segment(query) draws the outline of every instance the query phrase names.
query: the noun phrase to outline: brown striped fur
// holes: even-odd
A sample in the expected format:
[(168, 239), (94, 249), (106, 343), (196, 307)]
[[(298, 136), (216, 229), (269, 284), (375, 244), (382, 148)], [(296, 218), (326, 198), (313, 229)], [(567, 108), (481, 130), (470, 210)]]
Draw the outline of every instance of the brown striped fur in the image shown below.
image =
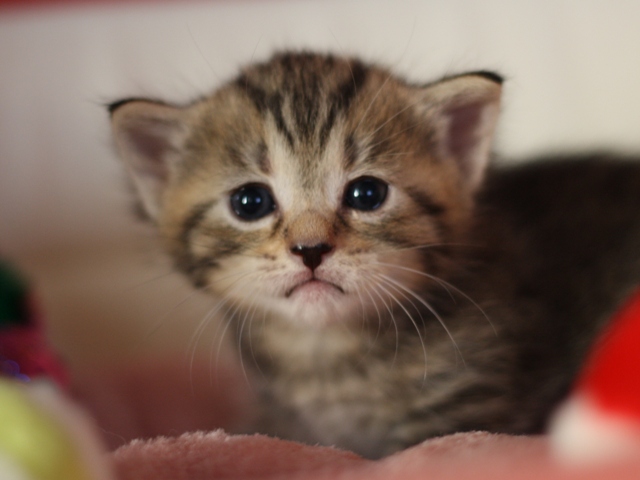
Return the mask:
[[(534, 432), (541, 428), (549, 411), (566, 390), (592, 336), (638, 279), (640, 169), (629, 161), (596, 159), (545, 163), (529, 169), (491, 170), (484, 181), (500, 99), (500, 77), (487, 72), (475, 72), (415, 86), (381, 68), (352, 59), (319, 54), (284, 52), (263, 63), (251, 65), (211, 95), (183, 107), (139, 99), (114, 103), (111, 109), (116, 143), (145, 205), (176, 265), (198, 286), (219, 298), (219, 311), (230, 317), (245, 356), (244, 363), (263, 401), (264, 411), (256, 429), (288, 438), (341, 446), (377, 458), (433, 435), (476, 429), (509, 432)], [(277, 203), (272, 213), (253, 222), (235, 217), (229, 199), (243, 185), (264, 184)], [(379, 209), (364, 212), (348, 207), (344, 198), (351, 181), (372, 176), (389, 184), (387, 197)], [(624, 187), (620, 201), (604, 203), (619, 216), (583, 206), (584, 195), (605, 196)], [(317, 268), (307, 266), (297, 247), (316, 247)], [(606, 292), (598, 288), (600, 274), (611, 282)], [(576, 281), (572, 273), (579, 270), (591, 280)], [(581, 307), (585, 298), (595, 298), (590, 308)], [(620, 236), (617, 242), (608, 241), (608, 231)], [(583, 237), (567, 226), (579, 224)], [(562, 182), (578, 185), (569, 192)], [(552, 178), (558, 191), (546, 188)]]

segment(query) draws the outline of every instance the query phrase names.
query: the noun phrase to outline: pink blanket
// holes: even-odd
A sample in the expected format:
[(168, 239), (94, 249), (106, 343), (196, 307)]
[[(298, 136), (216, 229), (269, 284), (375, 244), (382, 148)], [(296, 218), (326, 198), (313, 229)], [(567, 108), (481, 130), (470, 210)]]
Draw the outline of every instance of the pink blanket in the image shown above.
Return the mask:
[(324, 447), (307, 446), (261, 436), (235, 436), (218, 431), (210, 433), (190, 433), (177, 438), (163, 438), (145, 442), (136, 441), (116, 451), (114, 457), (121, 480), (158, 480), (263, 479), (267, 478), (316, 480), (403, 479), (461, 480), (504, 479), (538, 480), (569, 479), (603, 479), (630, 480), (640, 478), (640, 459), (628, 464), (585, 469), (565, 468), (555, 463), (548, 451), (546, 439), (541, 437), (515, 437), (482, 433), (459, 434), (431, 440), (413, 448), (378, 461), (364, 460), (351, 453)]
[(237, 425), (251, 408), (248, 391), (242, 375), (229, 367), (218, 367), (213, 374), (209, 367), (192, 368), (164, 361), (137, 362), (120, 370), (86, 376), (77, 375), (77, 394), (98, 421), (107, 441), (115, 451), (110, 453), (120, 480), (186, 480), (278, 478), (283, 479), (354, 479), (443, 479), (493, 479), (640, 479), (640, 455), (624, 463), (577, 468), (560, 465), (551, 454), (546, 437), (521, 437), (480, 433), (458, 434), (428, 441), (420, 445), (378, 461), (365, 460), (352, 453), (330, 448), (304, 445), (258, 435), (230, 435), (219, 429)]

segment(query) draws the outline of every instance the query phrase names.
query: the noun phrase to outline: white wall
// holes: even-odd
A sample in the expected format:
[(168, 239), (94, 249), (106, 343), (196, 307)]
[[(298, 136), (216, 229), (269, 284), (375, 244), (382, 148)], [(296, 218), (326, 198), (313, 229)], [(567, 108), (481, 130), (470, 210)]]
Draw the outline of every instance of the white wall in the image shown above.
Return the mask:
[(107, 117), (101, 104), (124, 96), (147, 95), (179, 101), (206, 92), (234, 74), (239, 64), (265, 57), (276, 48), (305, 47), (352, 53), (392, 65), (413, 79), (427, 80), (449, 73), (478, 68), (496, 69), (508, 77), (498, 150), (511, 157), (548, 149), (606, 147), (640, 150), (640, 2), (619, 0), (454, 0), (406, 1), (362, 0), (354, 1), (241, 1), (191, 2), (63, 8), (6, 12), (0, 15), (0, 251), (12, 254), (55, 246), (124, 238), (131, 232), (126, 193), (118, 164), (110, 151)]

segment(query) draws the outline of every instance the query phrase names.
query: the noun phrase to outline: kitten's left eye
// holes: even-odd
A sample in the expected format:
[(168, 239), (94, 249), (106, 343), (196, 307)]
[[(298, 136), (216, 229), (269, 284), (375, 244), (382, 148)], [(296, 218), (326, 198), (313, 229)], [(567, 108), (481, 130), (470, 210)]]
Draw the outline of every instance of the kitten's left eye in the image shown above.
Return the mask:
[(275, 209), (276, 205), (274, 200), (269, 190), (266, 186), (258, 184), (249, 184), (241, 187), (232, 194), (230, 198), (230, 202), (233, 212), (241, 219), (247, 221), (252, 221), (260, 219), (268, 215)]
[(348, 185), (345, 193), (344, 204), (349, 207), (357, 210), (366, 211), (372, 211), (378, 209), (383, 203), (386, 198), (388, 187), (387, 183), (374, 177), (362, 177), (355, 180)]

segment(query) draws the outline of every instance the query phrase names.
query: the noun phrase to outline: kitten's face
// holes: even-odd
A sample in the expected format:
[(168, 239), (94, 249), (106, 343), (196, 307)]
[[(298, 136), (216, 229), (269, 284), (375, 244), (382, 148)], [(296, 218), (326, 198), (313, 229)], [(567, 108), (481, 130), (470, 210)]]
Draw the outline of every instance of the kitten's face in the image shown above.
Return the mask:
[(499, 99), (499, 83), (485, 75), (460, 76), (426, 87), (410, 86), (382, 70), (351, 60), (308, 54), (286, 54), (245, 70), (240, 77), (211, 96), (182, 109), (146, 101), (121, 102), (113, 107), (114, 130), (121, 155), (126, 159), (147, 210), (156, 221), (176, 262), (197, 284), (228, 300), (229, 309), (240, 307), (248, 312), (265, 308), (290, 321), (312, 323), (361, 322), (364, 315), (378, 320), (376, 313), (394, 307), (394, 299), (409, 300), (434, 284), (426, 275), (443, 275), (443, 253), (439, 246), (455, 242), (464, 229), (472, 205), (471, 198), (486, 162)]

